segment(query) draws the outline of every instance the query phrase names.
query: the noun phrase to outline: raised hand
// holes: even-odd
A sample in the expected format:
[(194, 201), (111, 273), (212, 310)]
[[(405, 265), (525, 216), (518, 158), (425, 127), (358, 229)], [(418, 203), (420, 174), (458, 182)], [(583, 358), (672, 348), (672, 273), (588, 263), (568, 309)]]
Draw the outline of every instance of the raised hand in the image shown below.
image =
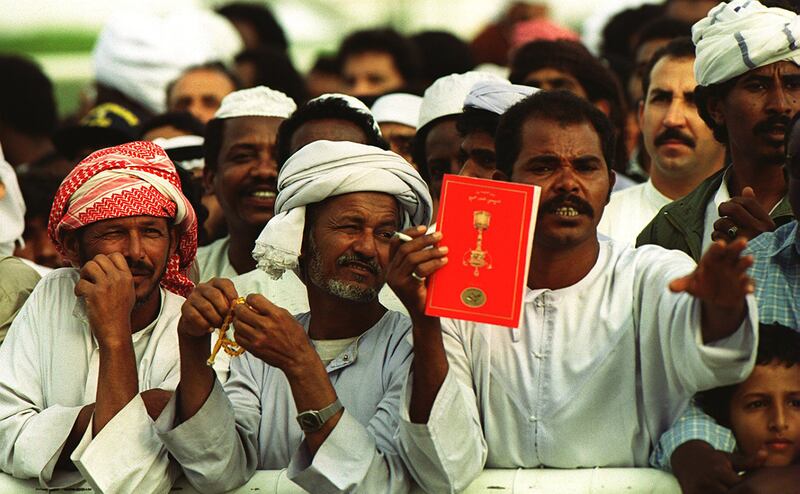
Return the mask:
[(387, 269), (387, 282), (406, 307), (413, 319), (424, 316), (424, 310), (427, 291), (424, 279), (434, 273), (448, 262), (447, 253), (447, 247), (436, 247), (436, 243), (442, 239), (441, 232), (426, 234), (427, 228), (422, 225), (405, 231), (404, 234), (413, 239), (404, 243), (400, 238), (393, 239), (390, 246), (390, 263)]
[(702, 257), (696, 269), (689, 275), (672, 281), (668, 287), (674, 292), (686, 292), (706, 302), (722, 308), (741, 308), (744, 303), (744, 296), (754, 292), (754, 282), (747, 274), (747, 270), (753, 263), (752, 256), (741, 256), (742, 251), (747, 247), (746, 239), (740, 238), (728, 244), (723, 240), (714, 242)]
[(221, 325), (230, 308), (231, 304), (238, 296), (236, 289), (230, 280), (222, 278), (214, 278), (208, 282), (199, 284), (188, 297), (181, 310), (182, 314), (178, 326), (179, 335), (191, 337), (205, 337), (214, 329)]
[(671, 460), (673, 472), (678, 480), (683, 494), (717, 494), (728, 493), (731, 488), (741, 483), (743, 479), (737, 472), (759, 468), (764, 462), (766, 458), (766, 451), (762, 450), (753, 455), (747, 456), (737, 453), (732, 453), (716, 450), (706, 442), (698, 440), (693, 440), (680, 445), (672, 455)]
[(752, 187), (746, 187), (742, 190), (742, 194), (720, 204), (719, 209), (720, 218), (714, 224), (714, 230), (711, 235), (712, 241), (722, 240), (731, 241), (739, 237), (743, 237), (749, 240), (767, 231), (773, 231), (776, 227), (768, 212), (757, 200)]
[(80, 271), (80, 278), (74, 289), (75, 296), (84, 298), (86, 305), (86, 310), (91, 330), (100, 345), (107, 343), (113, 340), (130, 341), (131, 335), (131, 312), (136, 301), (133, 277), (126, 261), (122, 254), (116, 252), (109, 255), (99, 254), (85, 264)]

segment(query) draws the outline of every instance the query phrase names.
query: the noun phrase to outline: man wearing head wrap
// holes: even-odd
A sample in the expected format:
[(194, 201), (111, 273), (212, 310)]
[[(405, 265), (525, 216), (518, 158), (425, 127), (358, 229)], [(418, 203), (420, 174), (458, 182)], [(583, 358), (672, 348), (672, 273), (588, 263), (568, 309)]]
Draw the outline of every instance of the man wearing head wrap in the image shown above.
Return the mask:
[(392, 151), (400, 155), (418, 169), (414, 163), (411, 149), (416, 130), (422, 98), (413, 94), (403, 93), (391, 93), (377, 98), (370, 110), (380, 128), (381, 133), (388, 142)]
[(460, 151), (461, 175), (489, 179), (507, 179), (511, 174), (497, 168), (494, 137), (501, 115), (509, 108), (526, 97), (538, 91), (538, 89), (530, 86), (514, 85), (507, 81), (480, 81), (474, 85), (464, 100), (463, 111), (455, 124), (462, 139)]
[(198, 263), (201, 282), (216, 277), (229, 278), (254, 270), (255, 262), (250, 255), (256, 238), (273, 214), (278, 166), (274, 152), (276, 136), (281, 123), (295, 111), (296, 105), (289, 97), (278, 91), (260, 86), (232, 92), (224, 98), (214, 118), (208, 122), (204, 144), (205, 166), (203, 171), (206, 187), (214, 192), (221, 206), (227, 225), (228, 235), (198, 250)]
[(636, 245), (653, 244), (684, 251), (697, 260), (713, 241), (721, 239), (730, 240), (742, 236), (750, 239), (765, 231), (771, 231), (793, 218), (786, 196), (787, 187), (784, 172), (784, 137), (790, 121), (800, 108), (800, 48), (795, 41), (800, 38), (800, 17), (793, 12), (779, 8), (768, 8), (755, 0), (736, 0), (729, 3), (721, 3), (693, 26), (693, 40), (696, 46), (695, 77), (698, 83), (695, 94), (698, 111), (718, 141), (728, 145), (730, 164), (704, 181), (685, 197), (664, 207), (638, 237)]
[[(410, 322), (405, 315), (385, 309), (376, 296), (385, 279), (389, 242), (399, 228), (428, 224), (431, 217), (431, 202), (425, 182), (399, 155), (370, 146), (347, 142), (318, 141), (306, 145), (287, 160), (280, 173), (275, 213), (256, 244), (254, 253), (260, 268), (272, 276), (286, 276), (286, 270), (295, 270), (307, 286), (310, 311), (294, 317), (261, 295), (238, 292), (227, 279), (200, 285), (185, 304), (179, 330), (181, 349), (181, 393), (167, 405), (156, 425), (172, 456), (181, 464), (191, 484), (203, 492), (222, 492), (243, 485), (257, 469), (288, 469), (288, 477), (310, 492), (406, 492), (410, 481), (393, 441), (402, 384), (409, 370), (411, 349), (407, 339)], [(236, 339), (248, 352), (231, 362), (231, 376), (223, 388), (206, 365), (209, 345), (208, 327), (220, 326), (234, 299), (247, 295), (246, 302), (232, 309)]]
[(166, 403), (179, 381), (177, 325), (183, 298), (194, 286), (187, 274), (195, 256), (197, 226), (194, 212), (182, 193), (174, 166), (161, 148), (149, 142), (135, 142), (95, 152), (79, 163), (63, 182), (52, 206), (48, 231), (56, 245), (75, 267), (54, 270), (41, 280), (12, 324), (0, 351), (0, 447), (0, 469), (19, 478), (37, 478), (43, 487), (64, 487), (84, 478), (96, 492), (160, 492), (168, 490), (177, 474), (151, 423)]
[(471, 71), (463, 74), (452, 74), (437, 79), (424, 93), (419, 116), (413, 151), (414, 161), (420, 169), (421, 174), (428, 184), (434, 199), (434, 217), (437, 209), (442, 180), (445, 173), (458, 174), (461, 168), (459, 157), (461, 138), (456, 128), (456, 122), (463, 109), (465, 98), (474, 84), (480, 81), (490, 81), (501, 83), (504, 79), (496, 75), (484, 72)]

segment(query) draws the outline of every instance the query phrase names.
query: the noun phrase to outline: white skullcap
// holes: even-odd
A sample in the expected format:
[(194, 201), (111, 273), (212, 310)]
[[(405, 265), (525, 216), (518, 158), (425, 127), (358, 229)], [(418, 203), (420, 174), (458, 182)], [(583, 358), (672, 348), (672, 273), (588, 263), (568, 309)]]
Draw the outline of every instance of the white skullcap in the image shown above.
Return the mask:
[(784, 60), (788, 60), (800, 65), (800, 48), (797, 43), (800, 38), (800, 16), (788, 10), (777, 8), (768, 8), (755, 0), (735, 0), (729, 3), (721, 3), (709, 11), (708, 16), (695, 23), (692, 29), (692, 36), (696, 49), (696, 58), (694, 66), (695, 77), (699, 85), (706, 86), (726, 81), (756, 68)]
[(409, 126), (416, 129), (419, 117), (419, 113), (422, 101), (421, 97), (412, 94), (404, 93), (393, 93), (379, 97), (372, 106), (371, 111), (377, 123), (391, 122)]
[(253, 116), (288, 118), (296, 109), (296, 103), (284, 93), (264, 86), (259, 86), (232, 92), (224, 97), (219, 108), (213, 118), (221, 119)]
[(516, 85), (506, 81), (501, 82), (495, 81), (478, 81), (472, 88), (464, 100), (464, 108), (470, 107), (488, 111), (500, 115), (504, 114), (510, 107), (525, 98), (539, 91), (539, 89), (534, 87), (522, 85)]
[(424, 92), (417, 128), (421, 129), (427, 124), (441, 117), (460, 114), (463, 108), (465, 98), (474, 84), (480, 81), (490, 81), (501, 82), (503, 79), (491, 73), (471, 71), (461, 74), (453, 74), (439, 78)]
[(0, 147), (0, 180), (3, 190), (0, 200), (0, 242), (0, 256), (12, 255), (16, 243), (21, 242), (24, 229), (24, 217), (26, 208), (14, 168), (2, 158), (2, 150)]
[(393, 196), (401, 207), (403, 216), (403, 228), (415, 225), (428, 225), (432, 216), (432, 200), (426, 183), (412, 166), (397, 154), (371, 146), (344, 141), (336, 142), (322, 140), (310, 143), (293, 154), (283, 165), (278, 176), (278, 194), (274, 205), (275, 215), (267, 224), (257, 239), (253, 253), (260, 269), (277, 279), (288, 269), (297, 269), (305, 224), (305, 210), (307, 205), (320, 202), (329, 197), (356, 192), (381, 192)]
[(185, 9), (175, 11), (163, 16), (148, 12), (146, 8), (133, 11), (119, 12), (111, 17), (102, 30), (93, 51), (95, 77), (98, 82), (117, 90), (155, 113), (163, 113), (165, 109), (165, 93), (167, 85), (178, 77), (188, 67), (214, 61), (229, 62), (244, 47), (241, 38), (231, 23), (223, 17), (209, 10)]
[(378, 135), (382, 135), (380, 129), (375, 120), (374, 116), (368, 107), (360, 100), (352, 96), (339, 93), (326, 93), (310, 100), (309, 100), (307, 104), (312, 104), (322, 102), (329, 100), (342, 100), (352, 109), (369, 117), (371, 125)]

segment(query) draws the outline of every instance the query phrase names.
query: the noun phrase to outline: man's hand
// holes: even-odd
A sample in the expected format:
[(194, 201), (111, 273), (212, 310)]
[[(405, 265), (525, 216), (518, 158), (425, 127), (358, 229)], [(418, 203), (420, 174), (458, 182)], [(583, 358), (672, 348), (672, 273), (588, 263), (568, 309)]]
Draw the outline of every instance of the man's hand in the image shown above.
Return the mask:
[(722, 308), (735, 309), (741, 309), (744, 305), (744, 296), (754, 292), (754, 281), (748, 276), (746, 272), (753, 262), (752, 256), (741, 256), (742, 251), (747, 247), (746, 239), (740, 238), (730, 244), (723, 241), (714, 242), (700, 260), (697, 267), (691, 274), (674, 280), (670, 283), (669, 288), (674, 292), (686, 292), (704, 301)]
[(701, 259), (696, 269), (689, 275), (673, 280), (668, 287), (674, 292), (686, 292), (701, 300), (702, 304), (701, 318), (703, 341), (707, 344), (729, 336), (734, 333), (747, 313), (746, 296), (755, 290), (754, 281), (745, 273), (753, 262), (752, 256), (741, 256), (742, 251), (747, 247), (746, 239), (740, 238), (728, 244), (722, 240), (712, 243)]
[(761, 450), (755, 455), (746, 457), (736, 453), (732, 453), (716, 450), (709, 444), (700, 440), (691, 440), (679, 446), (672, 454), (671, 461), (673, 472), (679, 483), (683, 494), (718, 494), (728, 493), (732, 487), (741, 483), (743, 479), (737, 472), (759, 468), (766, 459), (766, 451)]
[(229, 279), (215, 278), (208, 282), (199, 284), (188, 297), (181, 310), (182, 314), (178, 326), (179, 335), (192, 338), (206, 337), (215, 328), (219, 327), (230, 309), (232, 302), (239, 297), (233, 284)]
[(158, 388), (153, 388), (140, 393), (148, 414), (152, 420), (156, 420), (163, 410), (171, 398), (173, 394), (172, 392)]
[(742, 195), (721, 203), (718, 209), (720, 217), (714, 224), (714, 230), (711, 235), (712, 240), (716, 241), (720, 240), (731, 241), (740, 236), (750, 240), (764, 232), (775, 230), (776, 226), (769, 214), (757, 200), (752, 187), (745, 187), (742, 191)]
[(776, 493), (795, 494), (800, 492), (800, 465), (791, 465), (780, 467), (762, 467), (748, 473), (744, 476), (742, 481), (729, 491), (730, 494), (772, 494)]
[(427, 228), (423, 226), (407, 229), (404, 233), (413, 239), (404, 243), (398, 238), (393, 239), (390, 245), (390, 256), (391, 261), (387, 269), (387, 282), (394, 292), (400, 299), (408, 310), (412, 320), (418, 320), (424, 316), (424, 309), (427, 292), (426, 285), (423, 279), (433, 274), (447, 263), (447, 247), (437, 247), (434, 245), (442, 239), (441, 231), (425, 235)]
[(131, 272), (123, 255), (116, 252), (109, 255), (99, 254), (85, 264), (80, 271), (80, 278), (74, 289), (75, 296), (85, 299), (90, 328), (100, 346), (112, 342), (130, 341), (131, 337), (130, 316), (136, 300), (133, 278)]
[(235, 306), (233, 323), (236, 341), (249, 352), (269, 365), (280, 369), (290, 378), (302, 373), (321, 360), (312, 346), (304, 329), (288, 311), (275, 305), (260, 294), (252, 294), (247, 297), (246, 303)]

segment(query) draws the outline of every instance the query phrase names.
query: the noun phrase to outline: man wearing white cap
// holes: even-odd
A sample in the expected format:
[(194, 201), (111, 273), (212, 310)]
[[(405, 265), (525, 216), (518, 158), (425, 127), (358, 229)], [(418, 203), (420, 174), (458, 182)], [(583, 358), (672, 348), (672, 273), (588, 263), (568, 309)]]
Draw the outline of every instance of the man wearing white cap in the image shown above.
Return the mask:
[(498, 170), (495, 149), (495, 133), (501, 116), (511, 106), (539, 90), (531, 86), (515, 85), (507, 81), (479, 81), (471, 89), (464, 101), (463, 112), (457, 119), (457, 130), (462, 138), (460, 154), (461, 167), (460, 175), (490, 179), (509, 179), (510, 171)]
[[(318, 141), (301, 148), (282, 166), (274, 215), (259, 238), (254, 253), (262, 270), (275, 277), (289, 270), (297, 271), (307, 286), (310, 312), (293, 317), (260, 295), (248, 295), (245, 303), (229, 308), (240, 294), (226, 279), (199, 286), (184, 307), (179, 331), (182, 380), (177, 394), (156, 422), (161, 437), (193, 486), (204, 492), (223, 492), (246, 483), (256, 469), (288, 469), (288, 477), (310, 492), (407, 492), (410, 480), (393, 442), (399, 402), (412, 351), (407, 338), (411, 322), (403, 315), (385, 309), (376, 297), (384, 282), (391, 238), (398, 228), (428, 224), (431, 216), (431, 202), (427, 187), (417, 172), (396, 154), (370, 146), (347, 142)], [(222, 387), (206, 365), (209, 345), (208, 327), (219, 326), (230, 309), (237, 340), (248, 352), (231, 362), (231, 378)]]
[(453, 74), (439, 78), (425, 91), (420, 109), (417, 131), (414, 141), (414, 161), (420, 169), (420, 173), (429, 185), (434, 201), (434, 212), (438, 207), (438, 200), (444, 173), (458, 174), (461, 168), (459, 157), (461, 138), (456, 128), (457, 116), (461, 114), (466, 96), (475, 83), (481, 81), (492, 81), (499, 82), (505, 80), (497, 76), (489, 73), (471, 71), (463, 74)]
[(653, 244), (684, 251), (697, 260), (715, 239), (752, 238), (765, 231), (771, 231), (793, 218), (786, 196), (787, 186), (783, 171), (785, 134), (791, 119), (800, 107), (800, 49), (795, 41), (800, 38), (800, 17), (793, 12), (779, 8), (767, 8), (756, 0), (736, 0), (730, 3), (721, 3), (693, 26), (693, 40), (696, 46), (695, 77), (698, 83), (695, 93), (698, 111), (718, 141), (728, 144), (731, 163), (723, 170), (711, 176), (685, 197), (664, 207), (638, 237), (636, 245)]
[(214, 118), (208, 122), (204, 146), (205, 160), (204, 177), (207, 189), (213, 190), (222, 207), (229, 235), (199, 249), (197, 256), (201, 282), (216, 277), (230, 278), (253, 270), (256, 264), (251, 255), (256, 238), (273, 214), (278, 171), (278, 166), (274, 152), (278, 126), (297, 109), (295, 103), (283, 93), (261, 86), (233, 92), (225, 97)]
[(413, 162), (412, 151), (412, 145), (416, 130), (422, 98), (413, 94), (403, 93), (392, 93), (380, 97), (376, 100), (371, 109), (374, 119), (379, 126), (382, 134), (389, 143), (392, 151), (400, 155), (407, 161), (419, 169)]

